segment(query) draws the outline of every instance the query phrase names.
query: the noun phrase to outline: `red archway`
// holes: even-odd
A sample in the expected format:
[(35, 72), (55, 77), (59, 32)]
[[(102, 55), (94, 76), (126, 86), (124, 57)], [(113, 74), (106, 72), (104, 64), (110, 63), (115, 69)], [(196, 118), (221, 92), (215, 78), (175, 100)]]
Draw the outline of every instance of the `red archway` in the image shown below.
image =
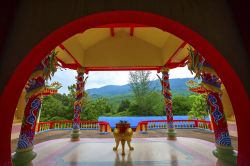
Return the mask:
[(209, 62), (216, 70), (228, 90), (229, 95), (234, 108), (238, 129), (239, 145), (238, 164), (243, 165), (250, 162), (249, 156), (250, 154), (250, 146), (247, 135), (244, 130), (247, 121), (250, 116), (249, 101), (248, 97), (240, 80), (232, 68), (223, 57), (208, 41), (198, 34), (185, 26), (169, 19), (158, 15), (143, 12), (133, 11), (113, 11), (111, 12), (99, 13), (78, 19), (64, 26), (53, 32), (39, 43), (37, 46), (32, 49), (23, 61), (19, 64), (5, 88), (1, 97), (1, 111), (1, 120), (0, 125), (4, 125), (1, 135), (2, 135), (1, 142), (2, 143), (1, 150), (5, 153), (2, 153), (0, 163), (2, 165), (7, 164), (11, 162), (10, 141), (12, 121), (19, 96), (28, 78), (32, 71), (36, 66), (44, 57), (47, 53), (68, 38), (77, 33), (85, 31), (86, 29), (104, 25), (105, 24), (123, 23), (128, 24), (140, 24), (148, 26), (156, 27), (165, 31), (167, 31), (181, 38), (185, 41), (189, 43), (199, 51)]

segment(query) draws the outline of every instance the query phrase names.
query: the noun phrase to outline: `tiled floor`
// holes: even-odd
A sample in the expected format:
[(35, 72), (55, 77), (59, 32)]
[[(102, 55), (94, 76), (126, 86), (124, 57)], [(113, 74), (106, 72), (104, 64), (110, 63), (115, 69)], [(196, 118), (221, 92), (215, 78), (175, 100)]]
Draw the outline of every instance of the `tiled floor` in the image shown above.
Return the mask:
[(170, 141), (165, 138), (136, 138), (132, 140), (132, 146), (136, 149), (133, 151), (129, 151), (126, 144), (126, 156), (121, 156), (121, 147), (119, 147), (118, 151), (113, 151), (114, 139), (108, 138), (104, 138), (100, 139), (96, 138), (83, 138), (77, 142), (70, 142), (70, 138), (53, 140), (45, 142), (35, 145), (34, 151), (37, 152), (37, 156), (33, 162), (33, 166), (46, 166), (44, 165), (53, 166), (80, 166), (84, 165), (93, 166), (110, 166), (108, 165), (116, 166), (123, 165), (132, 166), (156, 165), (163, 166), (167, 165), (174, 166), (192, 166), (202, 166), (223, 165), (225, 164), (218, 164), (217, 159), (213, 156), (212, 152), (215, 148), (214, 144), (203, 140), (190, 138), (178, 137), (176, 141)]

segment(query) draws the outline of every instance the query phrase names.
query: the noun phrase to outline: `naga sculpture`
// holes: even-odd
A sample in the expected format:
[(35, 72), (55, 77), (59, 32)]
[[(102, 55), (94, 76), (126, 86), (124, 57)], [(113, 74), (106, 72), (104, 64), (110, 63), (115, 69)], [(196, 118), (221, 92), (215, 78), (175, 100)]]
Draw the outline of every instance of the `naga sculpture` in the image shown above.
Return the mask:
[(126, 140), (129, 147), (130, 150), (134, 150), (134, 148), (130, 145), (133, 134), (133, 130), (130, 128), (130, 124), (125, 121), (120, 121), (120, 122), (116, 124), (116, 127), (113, 132), (115, 138), (116, 146), (112, 149), (115, 151), (116, 151), (119, 145), (119, 142), (121, 142), (122, 146), (122, 155), (125, 155), (125, 150), (124, 152), (125, 146), (125, 144)]

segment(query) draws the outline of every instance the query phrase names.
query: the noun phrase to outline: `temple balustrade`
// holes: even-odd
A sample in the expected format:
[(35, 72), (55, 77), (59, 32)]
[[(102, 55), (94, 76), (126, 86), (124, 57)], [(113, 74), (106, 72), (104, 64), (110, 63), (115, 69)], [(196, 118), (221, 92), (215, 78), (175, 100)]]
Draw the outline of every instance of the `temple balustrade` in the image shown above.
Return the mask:
[[(213, 131), (210, 121), (202, 120), (173, 120), (174, 126), (175, 128), (182, 129), (194, 129), (194, 128), (207, 130), (209, 131)], [(137, 126), (136, 131), (141, 132), (147, 132), (147, 130), (165, 129), (167, 128), (167, 120), (150, 120), (146, 121), (140, 121)]]
[[(213, 130), (210, 121), (204, 120), (173, 120), (174, 126), (175, 128), (180, 129), (201, 129), (213, 132)], [(55, 130), (72, 130), (72, 120), (63, 120), (59, 121), (41, 122), (37, 123), (36, 133), (40, 133)], [(112, 132), (112, 129), (109, 123), (104, 121), (80, 121), (80, 130), (99, 130), (100, 133), (105, 133)], [(167, 127), (167, 120), (150, 120), (146, 121), (140, 121), (137, 126), (136, 128), (136, 132), (146, 132), (149, 130), (166, 129)]]
[[(40, 133), (53, 130), (72, 130), (73, 124), (72, 120), (61, 120), (59, 121), (41, 122), (40, 121), (37, 125), (37, 128), (36, 133)], [(111, 132), (111, 128), (108, 122), (102, 121), (80, 121), (80, 130), (98, 130), (101, 132), (99, 133), (104, 133)]]

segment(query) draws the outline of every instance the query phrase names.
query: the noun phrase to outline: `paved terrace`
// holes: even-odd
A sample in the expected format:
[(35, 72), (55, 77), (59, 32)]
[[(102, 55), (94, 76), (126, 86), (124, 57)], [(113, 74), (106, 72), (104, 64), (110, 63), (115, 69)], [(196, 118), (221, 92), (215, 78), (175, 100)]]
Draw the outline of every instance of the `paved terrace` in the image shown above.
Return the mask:
[(191, 138), (178, 137), (176, 141), (170, 141), (165, 138), (159, 137), (161, 138), (134, 138), (132, 145), (136, 150), (130, 152), (126, 146), (125, 156), (121, 156), (121, 146), (117, 152), (112, 150), (114, 143), (114, 139), (110, 138), (83, 138), (77, 142), (72, 142), (67, 138), (48, 141), (35, 145), (34, 151), (39, 155), (33, 160), (33, 166), (42, 166), (46, 165), (53, 166), (63, 165), (76, 166), (88, 165), (97, 166), (118, 166), (122, 165), (137, 166), (141, 165), (150, 166), (154, 165), (157, 166), (169, 165), (174, 166), (178, 165), (181, 166), (210, 166), (214, 165), (221, 166), (225, 166), (227, 165), (217, 160), (217, 158), (213, 156), (212, 151), (215, 147), (213, 143), (203, 140)]

